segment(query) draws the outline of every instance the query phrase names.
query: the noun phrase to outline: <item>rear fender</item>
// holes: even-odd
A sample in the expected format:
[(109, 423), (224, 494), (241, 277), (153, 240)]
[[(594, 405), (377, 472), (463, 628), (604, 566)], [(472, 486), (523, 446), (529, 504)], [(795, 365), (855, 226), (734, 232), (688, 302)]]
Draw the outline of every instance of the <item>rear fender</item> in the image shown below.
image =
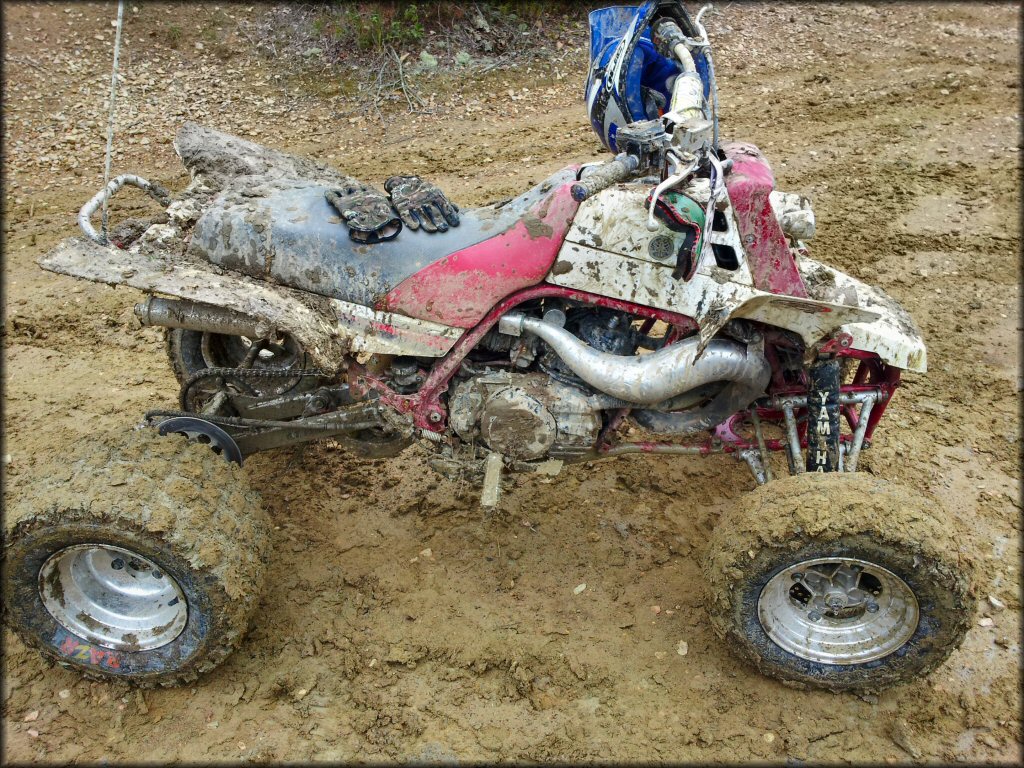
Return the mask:
[(159, 293), (240, 312), (267, 326), (267, 333), (277, 330), (294, 336), (321, 370), (332, 373), (339, 371), (346, 355), (368, 353), (439, 357), (445, 355), (462, 334), (462, 330), (299, 291), (222, 270), (202, 261), (184, 260), (157, 252), (141, 253), (137, 247), (127, 250), (102, 246), (80, 236), (65, 240), (39, 261), (39, 265), (48, 271), (115, 286), (124, 285), (149, 293)]

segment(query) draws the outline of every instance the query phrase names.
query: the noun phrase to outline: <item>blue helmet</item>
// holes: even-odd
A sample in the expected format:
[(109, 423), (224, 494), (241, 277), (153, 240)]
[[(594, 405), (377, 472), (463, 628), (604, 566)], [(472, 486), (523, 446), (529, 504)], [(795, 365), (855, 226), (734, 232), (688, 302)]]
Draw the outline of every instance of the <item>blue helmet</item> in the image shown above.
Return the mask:
[[(670, 12), (681, 21), (683, 30), (691, 34), (692, 25), (680, 3), (651, 0), (640, 6), (618, 6), (595, 10), (589, 14), (591, 63), (586, 82), (585, 98), (592, 127), (604, 146), (617, 153), (616, 134), (619, 128), (633, 122), (658, 118), (670, 101), (672, 84), (680, 69), (677, 63), (659, 54), (651, 40), (650, 22), (661, 6), (673, 6)], [(705, 99), (709, 96), (707, 62), (702, 52), (697, 52), (693, 57), (705, 89)]]

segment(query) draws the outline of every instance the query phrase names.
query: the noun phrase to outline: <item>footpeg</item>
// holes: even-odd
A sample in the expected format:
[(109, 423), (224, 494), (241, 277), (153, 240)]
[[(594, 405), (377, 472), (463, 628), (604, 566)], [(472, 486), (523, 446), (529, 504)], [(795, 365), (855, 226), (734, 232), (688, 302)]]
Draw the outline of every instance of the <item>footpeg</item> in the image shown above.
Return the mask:
[(485, 462), (485, 470), (484, 479), (480, 502), (481, 506), (487, 511), (492, 511), (497, 507), (501, 492), (500, 481), (501, 470), (503, 465), (502, 456), (498, 453), (490, 452)]

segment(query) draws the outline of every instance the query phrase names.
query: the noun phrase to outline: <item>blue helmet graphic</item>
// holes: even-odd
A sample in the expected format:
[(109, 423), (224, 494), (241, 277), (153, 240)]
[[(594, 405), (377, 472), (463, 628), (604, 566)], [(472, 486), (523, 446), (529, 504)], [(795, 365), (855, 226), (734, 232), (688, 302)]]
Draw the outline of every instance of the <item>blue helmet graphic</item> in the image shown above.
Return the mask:
[[(653, 16), (663, 2), (652, 0), (639, 6), (615, 6), (590, 12), (590, 67), (586, 83), (585, 97), (592, 127), (604, 146), (618, 153), (615, 137), (619, 128), (632, 122), (656, 118), (666, 109), (671, 96), (672, 82), (681, 69), (677, 63), (659, 54), (652, 43), (649, 26)], [(706, 99), (709, 94), (706, 59), (699, 51), (693, 58), (704, 83)]]

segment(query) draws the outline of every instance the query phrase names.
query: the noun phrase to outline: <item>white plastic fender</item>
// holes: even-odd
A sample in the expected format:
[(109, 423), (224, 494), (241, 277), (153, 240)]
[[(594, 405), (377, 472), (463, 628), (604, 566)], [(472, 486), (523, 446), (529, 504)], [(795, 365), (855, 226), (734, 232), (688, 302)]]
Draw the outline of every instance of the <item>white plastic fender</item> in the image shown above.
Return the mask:
[[(710, 233), (711, 242), (732, 246), (738, 263), (734, 270), (720, 268), (708, 248), (689, 281), (673, 279), (674, 255), (684, 236), (663, 226), (653, 233), (646, 229), (647, 213), (644, 203), (651, 187), (648, 183), (634, 183), (615, 185), (582, 203), (547, 281), (553, 284), (659, 308), (693, 317), (708, 338), (731, 318), (751, 319), (795, 332), (809, 345), (840, 329), (851, 334), (856, 348), (877, 353), (888, 364), (914, 371), (926, 370), (926, 351), (918, 329), (906, 311), (882, 292), (805, 257), (796, 262), (808, 285), (809, 298), (784, 296), (755, 289), (726, 192), (719, 202), (727, 223), (726, 231)], [(682, 190), (699, 202), (707, 202), (707, 180), (701, 180)], [(816, 281), (803, 272), (812, 266), (828, 270), (828, 276)], [(830, 293), (828, 286), (839, 286)]]
[(861, 307), (877, 314), (878, 318), (871, 322), (855, 322), (843, 325), (841, 329), (852, 337), (854, 348), (875, 352), (887, 363), (906, 370), (924, 373), (927, 369), (927, 351), (921, 333), (909, 312), (880, 289), (869, 285), (831, 267), (798, 253), (796, 257), (797, 267), (803, 279), (809, 295), (820, 300)]
[(360, 305), (310, 294), (215, 268), (207, 262), (139, 253), (137, 246), (127, 250), (102, 246), (83, 237), (73, 237), (63, 241), (39, 261), (40, 266), (49, 271), (112, 285), (124, 285), (141, 290), (223, 307), (244, 313), (271, 327), (294, 335), (322, 370), (335, 371), (340, 367), (346, 354), (369, 353), (435, 357), (444, 356), (464, 333), (462, 329), (375, 310)]

